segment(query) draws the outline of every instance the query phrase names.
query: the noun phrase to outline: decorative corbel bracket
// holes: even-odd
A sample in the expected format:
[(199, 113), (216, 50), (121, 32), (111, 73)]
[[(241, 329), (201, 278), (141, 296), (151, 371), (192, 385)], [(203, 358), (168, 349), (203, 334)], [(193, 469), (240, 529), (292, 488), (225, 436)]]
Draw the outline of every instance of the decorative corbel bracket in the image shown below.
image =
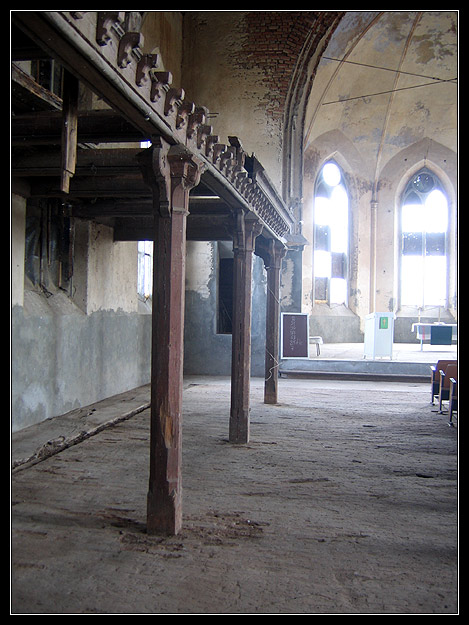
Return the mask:
[(214, 146), (218, 144), (219, 138), (217, 135), (211, 135), (211, 134), (206, 138), (205, 145), (205, 156), (210, 159), (213, 159), (213, 156)]
[(188, 122), (189, 117), (194, 113), (195, 109), (195, 104), (192, 102), (184, 99), (178, 107), (177, 109), (176, 122), (176, 129), (181, 130)]
[(160, 100), (162, 96), (168, 92), (172, 83), (172, 73), (165, 71), (158, 71), (150, 70), (151, 85), (150, 94), (150, 98), (152, 102), (156, 102)]
[(212, 159), (212, 163), (217, 167), (219, 166), (219, 161), (221, 156), (225, 150), (226, 149), (226, 145), (224, 144), (216, 143), (213, 147), (211, 154)]
[(167, 117), (174, 112), (175, 108), (181, 106), (185, 94), (183, 88), (170, 88), (166, 93), (164, 109), (164, 113)]
[(229, 178), (232, 170), (236, 162), (235, 157), (236, 159), (236, 152), (235, 148), (231, 147), (225, 150), (220, 156), (220, 160), (219, 169), (224, 173), (227, 178)]
[(244, 190), (245, 181), (248, 177), (248, 173), (246, 169), (236, 166), (232, 174), (232, 181), (234, 185), (241, 193), (243, 188)]
[(260, 237), (256, 239), (255, 250), (256, 255), (262, 258), (266, 269), (280, 269), (281, 267), (282, 261), (287, 252), (287, 248), (285, 244), (275, 239), (267, 239)]
[(244, 150), (238, 137), (234, 136), (229, 136), (228, 139), (230, 144), (236, 151), (236, 158), (238, 166), (245, 168), (244, 167), (246, 154)]
[(115, 29), (120, 36), (124, 34), (123, 25), (125, 18), (125, 12), (121, 11), (100, 11), (97, 16), (96, 35), (96, 40), (99, 46), (107, 45), (111, 38), (111, 30)]
[(204, 124), (207, 114), (207, 108), (200, 106), (199, 107), (195, 107), (193, 112), (189, 116), (186, 135), (189, 140), (193, 138), (197, 130), (200, 125)]
[(143, 37), (141, 33), (137, 32), (126, 32), (121, 38), (119, 42), (117, 61), (119, 67), (124, 68), (130, 64), (132, 59), (131, 57), (133, 51), (139, 49), (143, 44)]
[(255, 240), (263, 232), (263, 225), (259, 219), (249, 216), (243, 211), (239, 211), (236, 216), (236, 223), (235, 230), (233, 234), (233, 250), (235, 253), (243, 254), (247, 252), (253, 252), (255, 247)]
[(201, 124), (197, 129), (197, 148), (201, 151), (205, 142), (206, 144), (207, 139), (211, 134), (213, 129), (212, 126), (204, 125), (206, 124)]
[(147, 54), (142, 56), (137, 65), (136, 73), (136, 77), (135, 79), (137, 86), (141, 87), (148, 83), (151, 79), (151, 70), (157, 67), (159, 60), (158, 54)]

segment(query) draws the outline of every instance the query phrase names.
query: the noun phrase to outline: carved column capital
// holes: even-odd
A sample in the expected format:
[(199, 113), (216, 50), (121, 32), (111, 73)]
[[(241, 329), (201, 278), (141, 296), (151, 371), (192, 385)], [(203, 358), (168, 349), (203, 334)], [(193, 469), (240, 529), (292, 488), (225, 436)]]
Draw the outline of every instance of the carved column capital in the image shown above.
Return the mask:
[(233, 249), (235, 254), (240, 253), (253, 252), (256, 238), (261, 234), (263, 228), (262, 224), (258, 219), (249, 217), (242, 211), (237, 213), (233, 237)]
[(280, 269), (282, 261), (287, 251), (286, 245), (279, 240), (272, 238), (266, 239), (268, 238), (260, 237), (256, 242), (255, 253), (263, 259), (265, 270), (274, 269)]
[(156, 137), (153, 141), (151, 146), (139, 154), (137, 157), (144, 180), (153, 191), (153, 195), (154, 211), (162, 216), (169, 216), (170, 212), (170, 190), (171, 186), (170, 167), (168, 156), (170, 145), (160, 137)]
[(199, 184), (201, 175), (205, 167), (203, 162), (190, 153), (179, 148), (172, 148), (168, 155), (171, 183), (171, 211), (185, 212), (188, 213), (188, 196), (191, 189)]
[(269, 264), (266, 268), (273, 268), (280, 269), (282, 261), (286, 254), (287, 250), (286, 246), (283, 243), (276, 239), (271, 239), (269, 242)]

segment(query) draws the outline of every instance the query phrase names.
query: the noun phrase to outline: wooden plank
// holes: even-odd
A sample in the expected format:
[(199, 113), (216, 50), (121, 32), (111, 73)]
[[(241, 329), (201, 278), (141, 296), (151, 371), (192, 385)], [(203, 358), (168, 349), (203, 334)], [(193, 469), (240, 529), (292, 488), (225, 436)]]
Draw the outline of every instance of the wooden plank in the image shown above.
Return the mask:
[[(125, 198), (148, 197), (148, 190), (142, 182), (137, 176), (123, 176), (119, 177), (105, 176), (94, 178), (72, 178), (70, 185), (69, 194), (69, 198), (96, 198), (100, 197), (111, 198)], [(60, 181), (50, 177), (44, 177), (30, 180), (30, 197), (62, 197), (63, 193), (60, 188)]]
[(57, 111), (61, 110), (62, 106), (62, 99), (52, 92), (38, 84), (32, 77), (16, 65), (12, 63), (11, 67), (12, 89), (12, 107), (16, 116), (22, 109), (43, 110), (47, 110), (51, 109)]
[(63, 84), (62, 134), (61, 175), (61, 191), (68, 194), (71, 178), (75, 174), (75, 170), (77, 155), (77, 135), (78, 113), (78, 103), (79, 81), (72, 75), (64, 69)]

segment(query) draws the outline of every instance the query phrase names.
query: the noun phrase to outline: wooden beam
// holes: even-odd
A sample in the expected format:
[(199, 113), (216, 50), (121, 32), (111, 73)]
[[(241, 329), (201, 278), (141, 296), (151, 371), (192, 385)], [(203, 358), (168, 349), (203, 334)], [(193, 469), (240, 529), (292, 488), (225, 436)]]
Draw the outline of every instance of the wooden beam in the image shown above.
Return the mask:
[(52, 92), (38, 84), (32, 77), (12, 62), (11, 68), (12, 88), (12, 99), (11, 97), (12, 108), (16, 117), (23, 110), (51, 110), (59, 111), (62, 107), (62, 99)]
[(251, 359), (251, 320), (252, 298), (252, 265), (255, 240), (262, 230), (261, 222), (251, 219), (247, 219), (244, 212), (238, 213), (236, 230), (233, 235), (234, 264), (233, 309), (231, 390), (231, 402), (229, 432), (229, 439), (231, 443), (243, 444), (249, 441), (250, 383)]
[[(81, 150), (78, 146), (75, 170), (75, 176), (86, 176), (95, 178), (101, 176), (120, 176), (130, 174), (141, 176), (140, 168), (136, 156), (143, 150), (139, 148), (85, 148)], [(12, 172), (14, 176), (23, 177), (35, 177), (60, 176), (61, 164), (61, 150), (48, 145), (47, 147), (17, 148), (12, 151)], [(82, 118), (79, 117), (78, 124)]]
[[(142, 141), (147, 137), (119, 114), (111, 110), (96, 110), (85, 112), (81, 111), (78, 115), (78, 133), (77, 142), (82, 143), (110, 143), (137, 142)], [(61, 139), (62, 113), (58, 111), (39, 111), (35, 113), (26, 113), (14, 116), (11, 121), (11, 146), (46, 145), (60, 145)]]
[[(186, 236), (187, 240), (194, 241), (228, 241), (231, 239), (230, 228), (231, 223), (221, 218), (218, 220), (206, 220), (189, 214), (187, 219)], [(114, 219), (114, 241), (130, 241), (153, 240), (154, 234), (153, 216), (149, 216), (129, 217), (119, 217)]]
[[(73, 177), (70, 182), (69, 194), (69, 198), (131, 198), (148, 197), (148, 189), (137, 175), (123, 175), (121, 176)], [(30, 179), (31, 197), (63, 197), (63, 192), (60, 188), (60, 179), (55, 179), (52, 177), (41, 177), (43, 178)]]

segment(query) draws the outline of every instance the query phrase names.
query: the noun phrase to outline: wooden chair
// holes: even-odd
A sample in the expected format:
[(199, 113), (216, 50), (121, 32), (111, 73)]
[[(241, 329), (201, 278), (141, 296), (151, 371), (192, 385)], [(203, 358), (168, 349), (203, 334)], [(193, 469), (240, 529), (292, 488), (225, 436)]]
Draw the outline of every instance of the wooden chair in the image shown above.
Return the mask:
[(448, 425), (453, 427), (453, 413), (457, 411), (457, 378), (451, 377), (450, 380), (449, 409), (448, 407), (449, 416), (449, 420)]
[(439, 411), (440, 415), (443, 412), (442, 407), (442, 401), (449, 401), (450, 395), (450, 378), (457, 379), (457, 364), (450, 364), (446, 366), (445, 370), (440, 370), (439, 402)]
[(440, 381), (440, 370), (445, 370), (448, 365), (457, 364), (457, 360), (439, 360), (436, 365), (431, 366), (431, 404), (434, 405), (434, 398), (439, 395)]

